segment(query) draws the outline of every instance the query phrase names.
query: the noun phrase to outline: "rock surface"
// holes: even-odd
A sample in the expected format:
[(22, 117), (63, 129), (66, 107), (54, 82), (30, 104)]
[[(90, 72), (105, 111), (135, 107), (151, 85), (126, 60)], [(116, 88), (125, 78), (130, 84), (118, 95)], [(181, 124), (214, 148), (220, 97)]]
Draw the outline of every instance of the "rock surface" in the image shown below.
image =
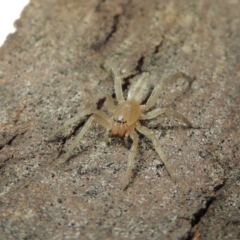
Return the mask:
[[(205, 0), (197, 2), (188, 0), (152, 1), (133, 0), (95, 1), (33, 0), (24, 10), (20, 20), (16, 21), (17, 32), (10, 35), (0, 51), (0, 239), (196, 239), (240, 239), (239, 201), (240, 189), (239, 147), (240, 75), (240, 30), (239, 5), (237, 1), (224, 1)], [(68, 119), (76, 115), (89, 105), (94, 96), (102, 92), (114, 94), (112, 74), (107, 67), (112, 64), (124, 74), (123, 85), (125, 92), (135, 77), (146, 71), (155, 76), (149, 80), (153, 86), (159, 81), (179, 71), (183, 72), (196, 79), (187, 91), (185, 82), (182, 78), (167, 87), (157, 101), (156, 107), (169, 107), (185, 115), (193, 124), (195, 128), (187, 128), (172, 117), (164, 116), (143, 123), (153, 129), (160, 140), (161, 145), (178, 180), (176, 185), (172, 182), (148, 138), (141, 136), (136, 160), (136, 175), (132, 183), (125, 192), (121, 188), (126, 169), (129, 150), (122, 139), (114, 138), (106, 145), (103, 140), (104, 128), (93, 126), (76, 148), (70, 161), (58, 165), (86, 118), (56, 138), (54, 142), (46, 142), (47, 138)]]

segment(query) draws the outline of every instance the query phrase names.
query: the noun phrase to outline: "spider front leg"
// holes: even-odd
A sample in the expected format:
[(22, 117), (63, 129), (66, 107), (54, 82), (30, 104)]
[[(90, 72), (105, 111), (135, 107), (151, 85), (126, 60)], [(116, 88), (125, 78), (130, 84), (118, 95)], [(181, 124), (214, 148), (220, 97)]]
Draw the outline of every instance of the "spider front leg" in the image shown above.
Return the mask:
[(155, 109), (147, 113), (143, 116), (142, 115), (141, 120), (149, 120), (157, 117), (161, 115), (166, 114), (171, 115), (180, 120), (184, 122), (188, 127), (192, 127), (192, 125), (187, 118), (175, 111), (171, 109), (164, 108), (160, 109), (162, 108), (159, 108)]
[(190, 85), (192, 82), (194, 80), (185, 74), (181, 72), (179, 72), (165, 79), (157, 84), (153, 90), (145, 105), (142, 105), (142, 111), (146, 111), (152, 107), (156, 102), (159, 95), (163, 90), (166, 85), (173, 82), (175, 80), (179, 78), (183, 78), (187, 80), (190, 87)]
[(107, 129), (108, 131), (110, 128), (110, 121), (107, 116), (107, 114), (105, 117), (105, 114), (101, 114), (102, 116), (94, 114), (90, 117), (82, 128), (81, 130), (71, 145), (66, 154), (64, 158), (64, 162), (68, 160), (70, 158), (71, 154), (71, 153), (75, 147), (79, 142), (87, 131), (88, 131), (91, 126), (94, 120), (96, 122)]
[(106, 99), (104, 103), (105, 107), (106, 105), (107, 110), (111, 112), (112, 113), (114, 112), (115, 108), (114, 102), (112, 96), (108, 93), (102, 93), (98, 94), (91, 102), (90, 105), (95, 104), (100, 100), (105, 98)]
[(99, 110), (95, 109), (88, 109), (84, 110), (78, 115), (72, 118), (67, 121), (51, 135), (48, 139), (48, 141), (53, 141), (54, 137), (59, 133), (64, 130), (70, 125), (78, 121), (84, 117), (91, 114), (99, 115), (101, 117), (105, 119), (108, 119), (108, 116), (106, 114)]
[(141, 126), (139, 122), (136, 127), (137, 131), (138, 131), (144, 135), (152, 141), (154, 147), (161, 159), (164, 164), (166, 169), (174, 183), (176, 180), (174, 176), (173, 175), (171, 168), (168, 163), (167, 160), (167, 159), (160, 146), (160, 143), (158, 139), (155, 135), (153, 131), (144, 126)]
[(135, 130), (131, 130), (131, 131), (127, 133), (131, 138), (133, 142), (131, 147), (128, 159), (127, 169), (125, 177), (123, 184), (123, 190), (125, 190), (128, 186), (130, 180), (133, 175), (134, 161), (135, 156), (136, 156), (138, 144), (138, 136)]

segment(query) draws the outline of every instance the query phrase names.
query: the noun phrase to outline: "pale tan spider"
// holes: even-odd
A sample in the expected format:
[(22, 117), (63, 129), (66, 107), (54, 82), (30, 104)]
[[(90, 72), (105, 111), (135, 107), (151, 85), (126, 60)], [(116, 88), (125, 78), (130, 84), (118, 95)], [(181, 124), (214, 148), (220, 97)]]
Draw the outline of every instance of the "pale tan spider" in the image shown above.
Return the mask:
[[(127, 169), (125, 179), (123, 183), (123, 189), (126, 189), (132, 176), (134, 165), (134, 159), (137, 153), (138, 141), (138, 135), (136, 130), (147, 137), (152, 141), (153, 145), (165, 166), (171, 178), (174, 179), (171, 169), (163, 152), (160, 146), (160, 143), (153, 130), (151, 130), (140, 124), (140, 120), (147, 120), (155, 118), (163, 114), (170, 114), (184, 122), (189, 128), (193, 125), (182, 115), (170, 109), (164, 108), (159, 108), (149, 111), (155, 104), (159, 95), (165, 86), (167, 84), (178, 78), (183, 78), (187, 80), (190, 86), (192, 80), (190, 77), (181, 72), (179, 72), (168, 78), (158, 83), (153, 90), (149, 97), (150, 87), (148, 80), (150, 74), (145, 72), (140, 75), (136, 81), (131, 84), (127, 97), (127, 100), (124, 100), (122, 88), (122, 77), (115, 69), (111, 69), (114, 75), (114, 87), (117, 101), (119, 105), (115, 106), (114, 101), (110, 94), (101, 94), (97, 99), (106, 99), (104, 104), (111, 116), (110, 118), (104, 111), (93, 108), (85, 109), (78, 115), (67, 121), (52, 135), (51, 139), (57, 134), (68, 126), (78, 121), (87, 115), (91, 115), (73, 142), (65, 156), (64, 161), (67, 161), (70, 157), (73, 150), (78, 143), (89, 129), (94, 121), (107, 129), (107, 131), (111, 130), (112, 135), (121, 137), (125, 137), (125, 142), (129, 136), (132, 140), (132, 144), (129, 155)], [(145, 104), (140, 104), (149, 96)]]

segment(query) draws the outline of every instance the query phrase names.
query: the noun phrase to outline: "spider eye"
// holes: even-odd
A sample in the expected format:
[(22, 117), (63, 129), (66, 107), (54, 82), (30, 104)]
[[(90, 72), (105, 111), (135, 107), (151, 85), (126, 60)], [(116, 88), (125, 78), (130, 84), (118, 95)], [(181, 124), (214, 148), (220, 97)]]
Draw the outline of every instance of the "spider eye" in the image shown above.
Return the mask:
[(122, 124), (126, 123), (126, 122), (122, 116), (118, 116), (120, 117), (114, 119), (114, 121), (118, 122), (119, 123), (124, 123)]

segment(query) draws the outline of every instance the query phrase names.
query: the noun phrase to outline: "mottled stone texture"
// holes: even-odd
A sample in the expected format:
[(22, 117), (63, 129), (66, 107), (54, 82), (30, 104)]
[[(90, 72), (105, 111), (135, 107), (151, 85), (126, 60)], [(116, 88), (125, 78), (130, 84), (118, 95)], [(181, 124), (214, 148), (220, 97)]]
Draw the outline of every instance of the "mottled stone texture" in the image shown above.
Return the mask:
[[(234, 0), (204, 0), (200, 1), (184, 0), (104, 0), (100, 1), (66, 0), (33, 0), (23, 11), (21, 19), (16, 22), (17, 32), (10, 35), (0, 50), (0, 231), (1, 239), (207, 239), (240, 239), (240, 199), (239, 139), (240, 107), (240, 33), (239, 2)], [(104, 128), (94, 126), (78, 145), (68, 163), (58, 164), (86, 119), (69, 129), (53, 142), (47, 142), (46, 138), (65, 121), (87, 107), (93, 97), (102, 92), (114, 93), (112, 76), (107, 67), (109, 63), (114, 64), (127, 76), (123, 81), (125, 91), (133, 79), (145, 71), (154, 73), (156, 77), (150, 81), (152, 85), (164, 78), (180, 71), (196, 78), (190, 89), (185, 91), (187, 83), (180, 78), (175, 84), (168, 86), (159, 98), (157, 105), (171, 108), (185, 115), (196, 128), (189, 129), (172, 117), (162, 116), (144, 124), (153, 129), (160, 140), (161, 145), (178, 180), (176, 186), (170, 179), (150, 141), (144, 137), (140, 137), (139, 151), (136, 160), (136, 175), (132, 184), (124, 193), (121, 186), (126, 167), (129, 150), (122, 139), (114, 138), (106, 145), (103, 141)]]

